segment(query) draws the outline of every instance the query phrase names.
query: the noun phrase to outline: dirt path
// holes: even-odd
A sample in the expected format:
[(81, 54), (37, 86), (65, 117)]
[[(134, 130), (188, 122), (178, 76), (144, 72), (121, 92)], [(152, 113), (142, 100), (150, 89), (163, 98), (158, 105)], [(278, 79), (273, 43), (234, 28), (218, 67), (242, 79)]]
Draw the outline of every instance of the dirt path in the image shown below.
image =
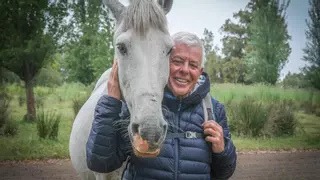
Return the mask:
[[(238, 165), (235, 173), (231, 179), (234, 180), (249, 180), (254, 179), (261, 180), (265, 179), (280, 180), (293, 179), (295, 180), (320, 179), (320, 151), (315, 152), (298, 152), (256, 153), (238, 153)], [(73, 169), (72, 169), (70, 161), (66, 160), (51, 160), (44, 162), (28, 162), (24, 163), (0, 162), (0, 179), (3, 180), (77, 180)]]

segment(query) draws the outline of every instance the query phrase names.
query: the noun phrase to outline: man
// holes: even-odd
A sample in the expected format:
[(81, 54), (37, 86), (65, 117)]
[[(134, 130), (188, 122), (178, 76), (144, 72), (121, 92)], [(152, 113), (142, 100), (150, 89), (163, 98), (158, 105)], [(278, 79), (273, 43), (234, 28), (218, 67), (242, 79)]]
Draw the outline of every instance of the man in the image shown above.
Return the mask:
[[(169, 127), (168, 131), (177, 132), (182, 132), (191, 131), (201, 133), (205, 136), (201, 138), (192, 139), (177, 137), (170, 138), (165, 141), (158, 157), (154, 158), (141, 158), (137, 157), (133, 154), (129, 154), (125, 151), (128, 141), (121, 137), (117, 140), (119, 148), (118, 147), (117, 157), (108, 157), (109, 152), (96, 150), (100, 147), (106, 147), (109, 142), (103, 141), (103, 136), (108, 136), (111, 127), (106, 125), (113, 121), (117, 121), (120, 118), (116, 112), (121, 112), (121, 108), (124, 114), (128, 114), (125, 104), (121, 107), (120, 94), (117, 73), (117, 64), (115, 60), (108, 84), (108, 96), (102, 98), (98, 103), (99, 110), (94, 116), (107, 123), (97, 125), (94, 120), (92, 128), (87, 145), (87, 162), (88, 166), (91, 170), (103, 173), (110, 172), (120, 167), (125, 160), (129, 157), (127, 166), (123, 174), (123, 179), (128, 180), (154, 179), (173, 180), (194, 180), (227, 179), (232, 176), (236, 167), (236, 163), (237, 157), (234, 144), (231, 139), (224, 106), (218, 101), (212, 98), (216, 121), (212, 120), (204, 121), (203, 109), (201, 104), (202, 100), (210, 90), (210, 83), (207, 74), (203, 72), (204, 60), (204, 49), (200, 40), (196, 35), (185, 32), (180, 32), (173, 36), (175, 46), (170, 57), (170, 74), (164, 96), (163, 103), (173, 115), (174, 119), (169, 118), (168, 123), (173, 125)], [(115, 162), (113, 165), (104, 166), (106, 162)]]

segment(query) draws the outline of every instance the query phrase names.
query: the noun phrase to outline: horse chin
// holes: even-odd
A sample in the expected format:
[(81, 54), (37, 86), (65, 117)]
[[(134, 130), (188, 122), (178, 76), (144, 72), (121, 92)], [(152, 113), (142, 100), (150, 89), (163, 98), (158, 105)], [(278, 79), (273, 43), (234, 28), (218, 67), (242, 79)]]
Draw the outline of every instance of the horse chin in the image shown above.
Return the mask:
[(155, 157), (159, 155), (160, 151), (160, 147), (151, 147), (148, 141), (143, 139), (142, 138), (137, 132), (133, 138), (132, 145), (135, 155), (139, 156), (140, 157)]
[(150, 158), (157, 157), (160, 153), (160, 149), (156, 149), (155, 151), (151, 152), (148, 151), (144, 152), (139, 151), (136, 147), (133, 147), (135, 155), (139, 157), (146, 158)]

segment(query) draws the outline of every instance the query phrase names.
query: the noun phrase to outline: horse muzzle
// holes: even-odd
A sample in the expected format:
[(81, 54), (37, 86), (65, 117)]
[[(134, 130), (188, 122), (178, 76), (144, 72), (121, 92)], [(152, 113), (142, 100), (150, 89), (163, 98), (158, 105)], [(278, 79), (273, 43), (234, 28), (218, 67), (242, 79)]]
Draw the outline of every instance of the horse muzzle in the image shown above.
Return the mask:
[(136, 123), (132, 123), (129, 130), (129, 134), (133, 148), (134, 151), (137, 156), (144, 157), (153, 157), (157, 156), (160, 152), (161, 146), (165, 138), (167, 131), (167, 124), (159, 126), (160, 125), (156, 125), (149, 123), (142, 123), (141, 125)]

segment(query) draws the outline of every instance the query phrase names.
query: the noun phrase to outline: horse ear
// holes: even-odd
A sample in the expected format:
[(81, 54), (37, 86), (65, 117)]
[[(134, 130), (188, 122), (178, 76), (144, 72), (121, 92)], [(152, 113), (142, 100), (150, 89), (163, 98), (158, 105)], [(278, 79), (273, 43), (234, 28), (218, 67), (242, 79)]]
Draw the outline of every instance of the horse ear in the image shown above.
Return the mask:
[(157, 0), (159, 5), (163, 8), (165, 14), (168, 14), (170, 11), (172, 7), (173, 1), (174, 0)]
[(103, 0), (103, 4), (109, 8), (114, 16), (116, 20), (119, 20), (120, 16), (122, 12), (125, 8), (125, 6), (117, 0)]

